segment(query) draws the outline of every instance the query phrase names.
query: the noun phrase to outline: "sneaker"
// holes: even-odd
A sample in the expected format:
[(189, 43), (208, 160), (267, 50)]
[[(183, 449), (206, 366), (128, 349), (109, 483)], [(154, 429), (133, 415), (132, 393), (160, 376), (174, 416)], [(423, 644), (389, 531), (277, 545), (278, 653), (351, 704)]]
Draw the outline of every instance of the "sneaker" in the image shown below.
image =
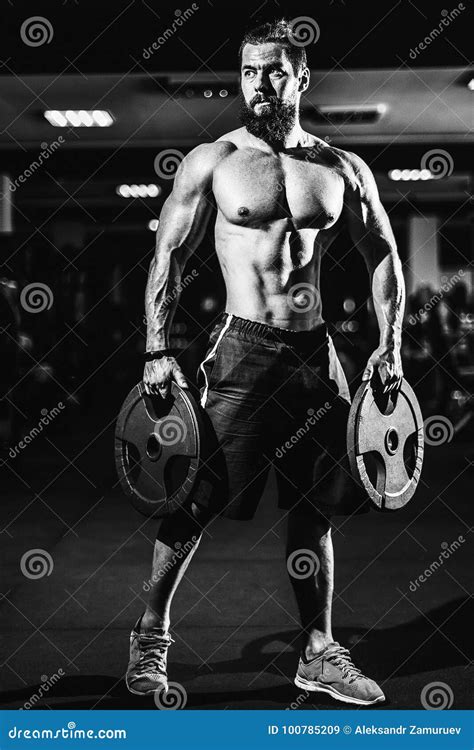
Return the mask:
[(309, 661), (300, 656), (297, 673), (294, 681), (297, 686), (308, 691), (323, 692), (329, 694), (338, 700), (359, 705), (371, 705), (385, 700), (385, 696), (376, 682), (364, 676), (351, 660), (349, 650), (343, 647), (337, 642), (332, 642), (317, 656)]
[(127, 687), (132, 694), (143, 695), (153, 693), (159, 689), (168, 690), (167, 671), (167, 651), (170, 644), (174, 642), (169, 633), (161, 628), (155, 627), (143, 633), (140, 632), (141, 616), (130, 634), (130, 659), (127, 670), (125, 680)]

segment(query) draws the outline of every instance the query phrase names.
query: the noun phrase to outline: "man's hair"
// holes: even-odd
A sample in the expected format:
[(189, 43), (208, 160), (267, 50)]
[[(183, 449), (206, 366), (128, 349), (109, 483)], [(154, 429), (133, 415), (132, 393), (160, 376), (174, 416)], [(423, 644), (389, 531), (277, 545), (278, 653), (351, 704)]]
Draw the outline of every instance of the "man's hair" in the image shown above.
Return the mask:
[(295, 45), (292, 41), (293, 36), (291, 24), (285, 19), (264, 23), (245, 32), (242, 42), (239, 49), (239, 66), (241, 68), (243, 47), (247, 44), (251, 44), (255, 45), (269, 43), (276, 43), (283, 47), (292, 66), (294, 72), (298, 73), (301, 69), (307, 65), (307, 59), (304, 47)]

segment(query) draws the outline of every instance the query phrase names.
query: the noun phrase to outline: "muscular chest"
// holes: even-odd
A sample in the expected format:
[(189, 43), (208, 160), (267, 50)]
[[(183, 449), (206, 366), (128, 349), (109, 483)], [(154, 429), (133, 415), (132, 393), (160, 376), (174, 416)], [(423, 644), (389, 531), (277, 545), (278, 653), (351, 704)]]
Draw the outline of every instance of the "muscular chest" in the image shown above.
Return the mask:
[(304, 159), (287, 156), (276, 157), (255, 151), (238, 151), (219, 165), (214, 176), (214, 193), (219, 208), (226, 220), (233, 224), (257, 228), (285, 218), (291, 219), (296, 229), (310, 228), (319, 229), (327, 228), (337, 221), (343, 207), (344, 185), (342, 177), (333, 169)]

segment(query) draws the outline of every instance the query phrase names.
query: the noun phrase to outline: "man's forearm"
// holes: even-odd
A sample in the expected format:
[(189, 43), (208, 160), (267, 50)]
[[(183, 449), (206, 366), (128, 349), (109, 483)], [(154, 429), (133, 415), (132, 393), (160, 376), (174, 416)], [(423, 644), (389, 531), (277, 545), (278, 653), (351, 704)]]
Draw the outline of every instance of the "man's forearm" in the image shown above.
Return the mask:
[(181, 288), (180, 280), (182, 269), (176, 250), (165, 250), (156, 254), (151, 263), (145, 294), (145, 309), (147, 321), (147, 329), (146, 350), (151, 351), (169, 348), (171, 325), (179, 299)]
[(401, 346), (401, 336), (405, 302), (405, 284), (400, 261), (396, 253), (388, 253), (374, 270), (372, 278), (372, 291), (375, 309), (380, 331), (380, 345), (392, 348)]

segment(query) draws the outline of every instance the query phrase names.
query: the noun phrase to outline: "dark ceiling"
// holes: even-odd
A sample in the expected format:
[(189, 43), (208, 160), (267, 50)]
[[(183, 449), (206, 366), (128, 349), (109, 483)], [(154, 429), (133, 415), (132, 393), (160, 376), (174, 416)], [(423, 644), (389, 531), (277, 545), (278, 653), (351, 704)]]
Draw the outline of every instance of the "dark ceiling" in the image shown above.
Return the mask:
[[(463, 67), (470, 64), (472, 52), (472, 9), (470, 0), (459, 3), (454, 0), (380, 0), (376, 2), (365, 0), (326, 0), (291, 2), (284, 0), (256, 0), (252, 3), (217, 0), (197, 0), (196, 9), (181, 27), (145, 64), (148, 71), (171, 70), (229, 70), (234, 68), (241, 35), (246, 27), (260, 21), (285, 16), (290, 19), (304, 15), (316, 22), (320, 31), (317, 43), (307, 47), (312, 69), (396, 68), (404, 61), (412, 67)], [(108, 72), (113, 73), (138, 72), (135, 62), (162, 32), (171, 25), (174, 19), (193, 5), (190, 0), (163, 2), (155, 0), (114, 0), (110, 3), (85, 0), (3, 0), (0, 28), (0, 60), (4, 63), (3, 74), (92, 73)], [(48, 18), (54, 33), (47, 44), (32, 48), (21, 41), (21, 24), (32, 15)], [(419, 54), (409, 55), (430, 32), (441, 25), (442, 33)]]

